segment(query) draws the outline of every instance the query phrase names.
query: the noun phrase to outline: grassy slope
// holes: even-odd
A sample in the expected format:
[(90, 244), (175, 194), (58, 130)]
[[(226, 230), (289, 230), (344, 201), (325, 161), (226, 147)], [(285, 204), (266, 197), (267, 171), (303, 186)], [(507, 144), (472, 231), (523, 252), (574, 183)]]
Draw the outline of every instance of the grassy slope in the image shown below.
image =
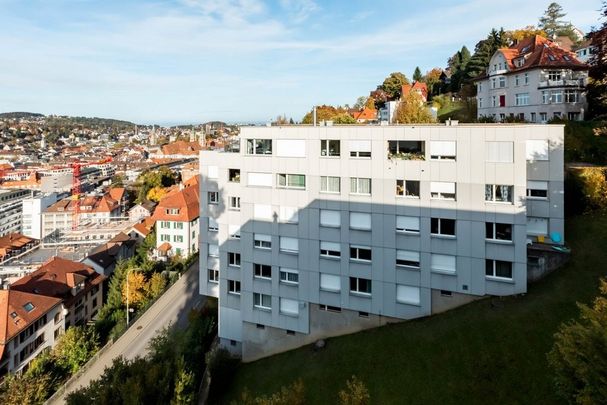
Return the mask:
[(328, 340), (326, 350), (315, 354), (309, 346), (242, 366), (237, 372), (229, 395), (221, 402), (230, 403), (246, 386), (255, 394), (270, 393), (300, 377), (304, 380), (308, 403), (336, 403), (337, 394), (351, 374), (355, 374), (367, 384), (373, 403), (504, 403), (554, 403), (559, 401), (554, 393), (545, 354), (551, 349), (553, 335), (560, 323), (577, 315), (576, 301), (588, 302), (596, 295), (599, 277), (607, 274), (607, 215), (589, 217), (577, 217), (567, 222), (568, 239), (574, 254), (569, 264), (539, 283), (530, 287), (527, 295), (502, 299), (499, 308), (492, 306), (490, 300), (482, 300), (443, 314)]

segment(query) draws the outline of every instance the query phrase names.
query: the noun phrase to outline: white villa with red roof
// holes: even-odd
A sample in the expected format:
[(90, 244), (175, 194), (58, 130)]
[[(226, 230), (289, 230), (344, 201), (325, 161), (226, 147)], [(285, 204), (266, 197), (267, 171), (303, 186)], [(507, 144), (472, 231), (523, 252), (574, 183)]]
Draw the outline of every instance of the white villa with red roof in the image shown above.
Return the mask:
[(198, 251), (199, 239), (200, 232), (199, 227), (199, 190), (198, 175), (187, 181), (183, 188), (173, 192), (161, 199), (154, 212), (153, 218), (155, 222), (156, 236), (156, 248), (160, 256), (169, 256), (178, 255), (186, 257)]
[(499, 49), (492, 57), (487, 72), (475, 80), (477, 91), (478, 117), (492, 117), (499, 122), (509, 117), (516, 117), (531, 122), (543, 123), (554, 118), (561, 118), (571, 120), (583, 120), (586, 107), (585, 88), (588, 77), (588, 66), (578, 60), (575, 53), (565, 50), (552, 41), (541, 36), (533, 36), (525, 39), (512, 47)]

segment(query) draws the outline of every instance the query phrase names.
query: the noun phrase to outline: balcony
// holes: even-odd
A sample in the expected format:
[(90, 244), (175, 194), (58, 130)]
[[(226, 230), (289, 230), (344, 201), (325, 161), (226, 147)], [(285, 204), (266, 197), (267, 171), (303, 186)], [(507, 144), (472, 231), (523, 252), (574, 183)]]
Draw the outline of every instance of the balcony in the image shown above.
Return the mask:
[(561, 87), (571, 87), (584, 88), (586, 85), (586, 78), (575, 78), (571, 79), (551, 80), (547, 79), (540, 81), (538, 85), (538, 89), (544, 88)]
[(392, 159), (399, 160), (425, 160), (425, 141), (388, 141), (388, 152), (387, 156), (391, 161)]

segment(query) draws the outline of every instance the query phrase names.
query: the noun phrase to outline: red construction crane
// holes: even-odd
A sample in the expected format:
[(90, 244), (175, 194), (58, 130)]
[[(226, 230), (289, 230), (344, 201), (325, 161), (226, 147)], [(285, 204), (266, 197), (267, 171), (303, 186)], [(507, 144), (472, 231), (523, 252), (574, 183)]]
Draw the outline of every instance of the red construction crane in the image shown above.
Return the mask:
[(80, 177), (81, 173), (81, 168), (86, 166), (102, 164), (107, 163), (112, 161), (112, 157), (110, 156), (99, 161), (89, 162), (83, 162), (75, 161), (71, 163), (67, 166), (72, 168), (72, 175), (73, 177), (71, 193), (71, 197), (74, 202), (73, 206), (72, 217), (72, 230), (77, 230), (79, 226), (80, 203), (81, 185)]

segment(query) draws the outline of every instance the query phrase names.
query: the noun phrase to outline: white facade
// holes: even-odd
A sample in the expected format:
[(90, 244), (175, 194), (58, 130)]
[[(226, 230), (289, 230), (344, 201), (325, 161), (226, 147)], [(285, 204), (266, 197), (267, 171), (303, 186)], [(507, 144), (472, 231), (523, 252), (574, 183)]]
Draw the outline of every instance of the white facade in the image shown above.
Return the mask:
[(37, 239), (41, 239), (43, 234), (42, 229), (42, 212), (57, 201), (57, 193), (50, 193), (48, 194), (38, 195), (34, 197), (27, 198), (22, 201), (22, 209), (23, 213), (22, 224), (22, 233), (23, 235)]
[(380, 121), (386, 123), (391, 123), (394, 121), (394, 117), (397, 109), (400, 102), (398, 101), (389, 101), (384, 104), (384, 107), (379, 110), (379, 113)]
[(31, 195), (31, 191), (18, 189), (16, 190), (0, 190), (0, 237), (12, 233), (21, 232), (22, 224), (22, 202), (27, 196)]
[(197, 252), (199, 247), (199, 237), (200, 233), (199, 218), (189, 221), (170, 221), (158, 220), (155, 225), (156, 233), (156, 244), (157, 248), (166, 242), (170, 243), (173, 255), (179, 255), (183, 257), (187, 257), (192, 254)]

